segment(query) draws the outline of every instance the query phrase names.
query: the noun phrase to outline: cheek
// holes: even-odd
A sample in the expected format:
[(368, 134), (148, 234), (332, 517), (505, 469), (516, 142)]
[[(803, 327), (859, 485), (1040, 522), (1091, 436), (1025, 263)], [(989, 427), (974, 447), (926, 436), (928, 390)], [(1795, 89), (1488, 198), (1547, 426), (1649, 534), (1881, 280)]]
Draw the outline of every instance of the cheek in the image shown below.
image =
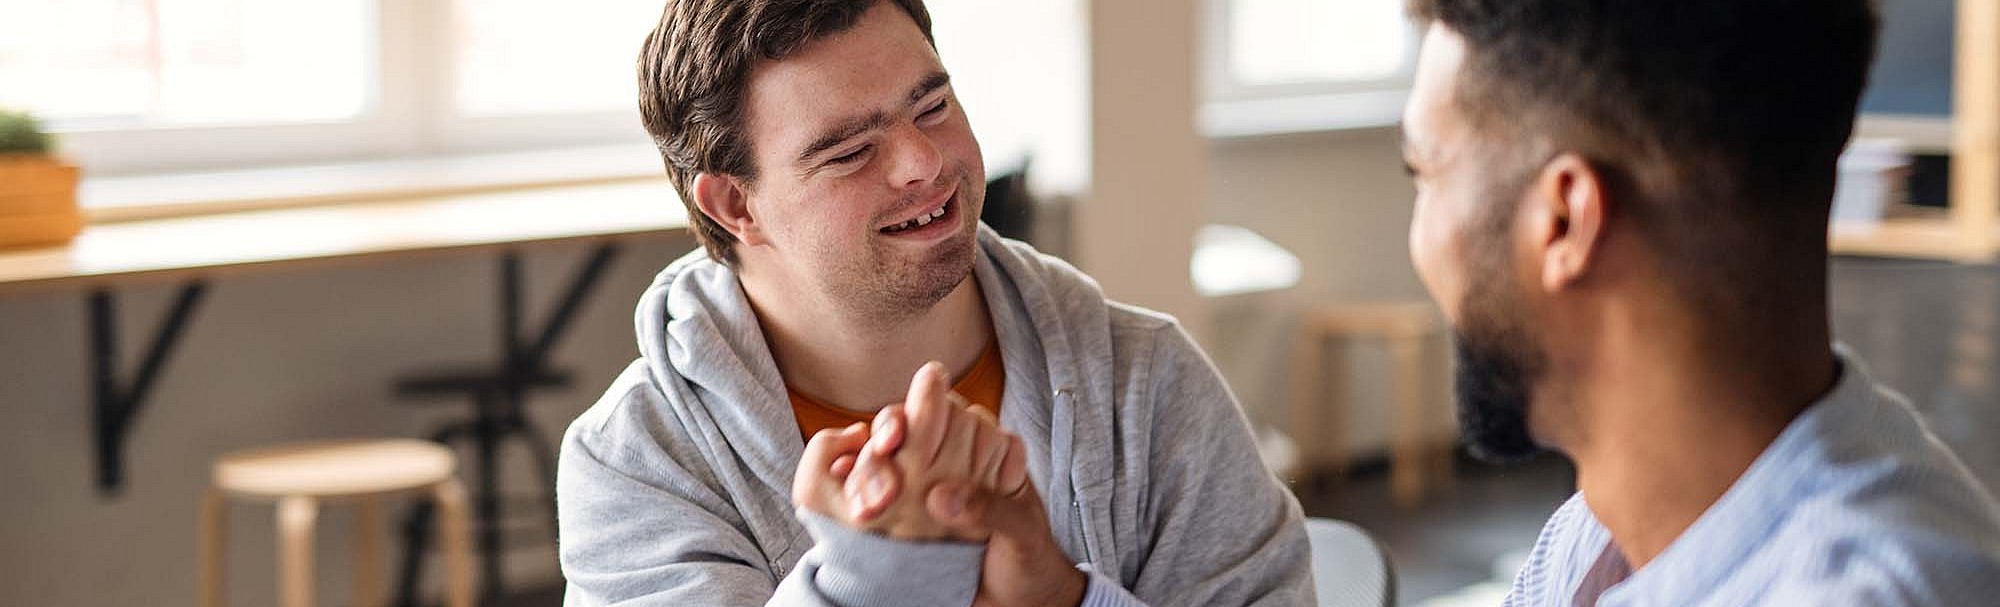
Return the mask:
[(941, 149), (954, 161), (964, 167), (972, 177), (976, 177), (978, 182), (983, 183), (984, 170), (982, 153), (975, 137), (965, 119), (961, 117), (952, 122), (950, 127), (941, 133), (937, 142)]
[(840, 243), (870, 221), (862, 205), (852, 203), (854, 197), (845, 186), (802, 187), (794, 191), (781, 203), (767, 205), (767, 215), (759, 219), (772, 239), (787, 249), (821, 251), (842, 246)]
[(1415, 207), (1409, 233), (1409, 246), (1411, 258), (1420, 280), (1447, 315), (1451, 317), (1461, 286), (1461, 274), (1458, 265), (1462, 260), (1459, 231), (1449, 215), (1435, 200), (1425, 200), (1421, 198)]

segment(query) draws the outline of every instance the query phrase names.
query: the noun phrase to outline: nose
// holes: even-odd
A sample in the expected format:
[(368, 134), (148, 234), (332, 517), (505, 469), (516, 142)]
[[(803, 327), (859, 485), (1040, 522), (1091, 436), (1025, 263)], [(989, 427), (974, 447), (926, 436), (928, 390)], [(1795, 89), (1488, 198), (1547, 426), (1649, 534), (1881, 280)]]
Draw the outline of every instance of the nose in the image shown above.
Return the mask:
[(939, 177), (943, 163), (943, 153), (928, 132), (910, 123), (899, 129), (892, 143), (893, 162), (889, 172), (890, 185), (899, 188), (933, 182)]

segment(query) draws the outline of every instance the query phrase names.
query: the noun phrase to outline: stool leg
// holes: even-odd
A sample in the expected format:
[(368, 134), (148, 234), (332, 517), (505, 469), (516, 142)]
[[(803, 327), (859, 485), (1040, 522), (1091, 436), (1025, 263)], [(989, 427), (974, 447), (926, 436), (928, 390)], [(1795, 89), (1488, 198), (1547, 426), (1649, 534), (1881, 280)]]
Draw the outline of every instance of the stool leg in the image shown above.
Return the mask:
[(318, 503), (313, 497), (291, 496), (280, 500), (278, 516), (281, 548), (279, 560), (281, 605), (285, 607), (309, 607), (313, 604), (314, 530), (318, 515)]
[(227, 498), (220, 490), (212, 487), (205, 491), (199, 513), (198, 562), (198, 604), (202, 607), (225, 607), (224, 549), (226, 542), (226, 520)]
[(1393, 370), (1393, 399), (1395, 403), (1395, 432), (1392, 456), (1391, 484), (1393, 497), (1400, 506), (1411, 506), (1421, 499), (1426, 483), (1425, 477), (1429, 464), (1423, 443), (1424, 417), (1421, 412), (1424, 407), (1421, 342), (1408, 336), (1389, 339)]
[(447, 586), (446, 601), (447, 607), (473, 607), (476, 600), (473, 580), (466, 494), (464, 487), (455, 479), (449, 479), (434, 486), (434, 496), (437, 506), (439, 539), (445, 562)]
[(383, 584), (382, 568), (383, 564), (381, 538), (382, 527), (381, 506), (379, 500), (373, 497), (366, 497), (356, 500), (352, 524), (350, 529), (353, 554), (353, 593), (352, 603), (358, 607), (371, 607), (381, 604)]

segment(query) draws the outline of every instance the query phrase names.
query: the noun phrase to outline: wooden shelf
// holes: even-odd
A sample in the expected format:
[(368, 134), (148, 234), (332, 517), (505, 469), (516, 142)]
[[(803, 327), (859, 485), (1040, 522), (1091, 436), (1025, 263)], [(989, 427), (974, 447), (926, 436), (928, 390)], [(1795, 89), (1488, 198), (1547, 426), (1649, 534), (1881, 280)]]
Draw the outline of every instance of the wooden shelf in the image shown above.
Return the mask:
[(74, 242), (58, 247), (0, 250), (0, 293), (57, 288), (96, 288), (139, 280), (168, 282), (267, 267), (509, 247), (518, 244), (600, 240), (673, 233), (687, 229), (684, 207), (664, 179), (648, 179), (630, 182), (423, 197), (89, 225)]
[(1947, 216), (1887, 219), (1878, 225), (1857, 226), (1836, 224), (1831, 230), (1831, 252), (1838, 254), (1948, 260), (1972, 263), (1994, 262), (2000, 246), (2000, 170), (2000, 0), (1961, 0), (1957, 3), (1954, 77), (1954, 115), (1949, 122), (1952, 165)]
[[(1830, 231), (1830, 250), (1835, 255), (1941, 260), (1972, 263), (1991, 262), (1996, 256), (1991, 246), (1969, 242), (1951, 218), (1939, 216), (1887, 219), (1875, 224), (1836, 223)], [(1986, 242), (1994, 242), (2000, 238), (2000, 224), (1988, 232), (1995, 235)]]

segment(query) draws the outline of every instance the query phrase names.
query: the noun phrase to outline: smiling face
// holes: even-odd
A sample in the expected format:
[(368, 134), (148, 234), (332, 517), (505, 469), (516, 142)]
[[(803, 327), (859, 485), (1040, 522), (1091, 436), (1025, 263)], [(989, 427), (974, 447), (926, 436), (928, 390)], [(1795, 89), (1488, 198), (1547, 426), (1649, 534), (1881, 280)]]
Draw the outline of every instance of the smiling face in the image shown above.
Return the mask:
[(815, 40), (793, 54), (757, 65), (748, 80), (743, 109), (745, 132), (756, 168), (754, 180), (733, 179), (750, 220), (739, 224), (737, 250), (748, 272), (765, 272), (861, 315), (892, 322), (929, 309), (970, 276), (978, 221), (983, 204), (984, 169), (980, 151), (936, 53), (911, 17), (888, 2), (877, 2), (848, 30)]
[(1534, 280), (1516, 270), (1524, 265), (1513, 245), (1514, 214), (1533, 174), (1533, 166), (1523, 167), (1518, 153), (1495, 153), (1496, 143), (1480, 139), (1455, 98), (1467, 51), (1463, 39), (1449, 29), (1433, 25), (1425, 37), (1412, 94), (1404, 116), (1406, 162), (1418, 186), (1410, 237), (1410, 251), (1421, 280), (1446, 313), (1453, 329), (1456, 359), (1454, 386), (1463, 438), (1477, 455), (1502, 460), (1523, 457), (1540, 450), (1529, 433), (1529, 415), (1534, 383), (1545, 366), (1546, 355), (1535, 334), (1530, 331), (1526, 294)]

